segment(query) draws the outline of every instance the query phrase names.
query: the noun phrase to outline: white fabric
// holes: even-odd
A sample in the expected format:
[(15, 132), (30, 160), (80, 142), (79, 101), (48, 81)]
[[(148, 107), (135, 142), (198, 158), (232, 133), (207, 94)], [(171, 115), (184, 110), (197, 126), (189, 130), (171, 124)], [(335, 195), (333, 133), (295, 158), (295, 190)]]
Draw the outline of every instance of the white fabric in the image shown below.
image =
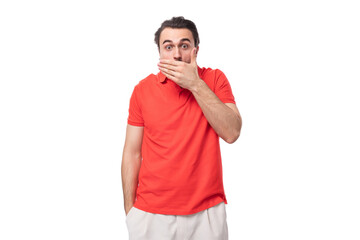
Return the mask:
[(129, 234), (129, 240), (228, 240), (228, 228), (226, 218), (226, 210), (225, 203), (221, 201), (221, 203), (197, 213), (189, 215), (167, 215), (150, 213), (133, 207), (131, 208), (126, 217), (126, 222)]

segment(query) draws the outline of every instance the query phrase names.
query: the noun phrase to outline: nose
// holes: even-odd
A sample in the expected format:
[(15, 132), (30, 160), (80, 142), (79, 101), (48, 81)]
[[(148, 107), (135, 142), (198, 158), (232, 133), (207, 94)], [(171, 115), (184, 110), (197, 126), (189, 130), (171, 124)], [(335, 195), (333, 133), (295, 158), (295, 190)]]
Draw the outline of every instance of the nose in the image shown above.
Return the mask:
[(176, 46), (174, 56), (174, 60), (179, 61), (183, 60), (181, 58), (181, 52), (179, 48), (177, 47)]

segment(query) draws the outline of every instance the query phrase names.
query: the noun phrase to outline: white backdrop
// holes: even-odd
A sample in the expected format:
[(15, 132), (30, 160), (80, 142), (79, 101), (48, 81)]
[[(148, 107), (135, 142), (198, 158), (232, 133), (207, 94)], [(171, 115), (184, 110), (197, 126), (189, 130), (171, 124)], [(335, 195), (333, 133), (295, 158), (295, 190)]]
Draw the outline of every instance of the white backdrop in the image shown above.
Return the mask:
[(56, 1), (4, 1), (0, 3), (0, 226), (0, 239), (76, 240), (81, 239), (128, 239), (123, 204), (120, 167), (127, 120), (129, 99), (134, 86), (149, 74), (157, 72), (158, 53), (153, 38), (161, 22), (174, 16), (183, 16), (196, 22), (200, 36), (199, 67), (220, 68), (229, 78), (243, 121), (242, 136), (233, 144), (228, 144), (221, 140), (225, 192), (228, 198), (227, 213), (230, 239), (255, 240), (274, 239), (278, 240), (311, 239), (360, 239), (360, 170), (359, 135), (360, 25), (359, 7), (355, 1), (322, 1), (318, 0), (288, 1), (209, 1), (200, 3), (193, 1), (135, 1), (131, 2), (70, 0)]

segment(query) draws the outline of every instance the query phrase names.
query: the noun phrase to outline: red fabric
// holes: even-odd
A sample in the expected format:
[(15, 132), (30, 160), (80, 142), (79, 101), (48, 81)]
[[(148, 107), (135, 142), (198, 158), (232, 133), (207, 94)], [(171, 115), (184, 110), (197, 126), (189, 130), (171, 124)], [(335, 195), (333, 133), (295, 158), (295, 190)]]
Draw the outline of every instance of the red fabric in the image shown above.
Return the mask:
[[(193, 214), (213, 206), (221, 202), (227, 203), (223, 187), (222, 164), (219, 141), (219, 137), (209, 124), (195, 98), (189, 90), (182, 88), (159, 72), (157, 75), (152, 74), (142, 80), (135, 86), (130, 100), (128, 124), (136, 126), (144, 126), (144, 133), (142, 147), (142, 161), (139, 174), (139, 180), (134, 207), (148, 212), (160, 214), (183, 215)], [(198, 68), (199, 76), (219, 98), (223, 103), (236, 103), (230, 85), (225, 75), (218, 69)]]

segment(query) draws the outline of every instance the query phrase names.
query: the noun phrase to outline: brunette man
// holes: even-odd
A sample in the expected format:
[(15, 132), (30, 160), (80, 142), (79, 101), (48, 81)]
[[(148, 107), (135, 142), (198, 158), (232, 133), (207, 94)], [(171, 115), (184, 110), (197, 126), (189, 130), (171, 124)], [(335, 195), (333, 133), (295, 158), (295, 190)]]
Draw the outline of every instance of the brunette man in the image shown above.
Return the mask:
[(236, 142), (240, 134), (242, 120), (235, 103), (230, 84), (223, 72), (217, 69), (203, 68), (198, 67), (196, 60), (199, 49), (199, 36), (194, 22), (180, 17), (175, 17), (164, 22), (155, 34), (155, 42), (158, 47), (160, 58), (158, 65), (160, 71), (157, 75), (151, 74), (136, 85), (130, 98), (128, 122), (122, 164), (122, 178), (127, 226), (131, 240), (150, 239), (180, 239), (213, 240), (228, 239), (228, 229), (226, 219), (226, 208), (227, 200), (224, 192), (219, 137), (228, 143)]

